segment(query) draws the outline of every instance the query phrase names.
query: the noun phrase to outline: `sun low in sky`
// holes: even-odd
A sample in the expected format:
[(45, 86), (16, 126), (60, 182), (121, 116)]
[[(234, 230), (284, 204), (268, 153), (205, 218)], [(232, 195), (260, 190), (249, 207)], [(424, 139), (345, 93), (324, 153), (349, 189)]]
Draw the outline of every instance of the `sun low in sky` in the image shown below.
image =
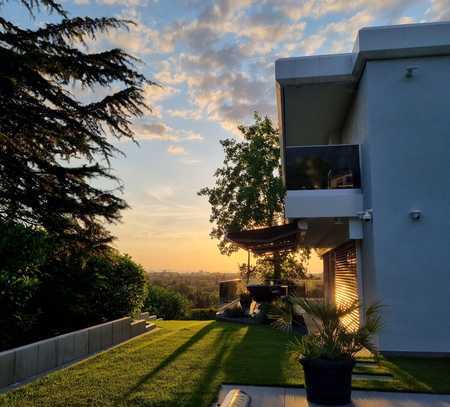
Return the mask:
[[(128, 253), (149, 270), (169, 269), (176, 271), (192, 271), (199, 270), (237, 272), (237, 263), (247, 261), (245, 252), (229, 257), (220, 255), (215, 242), (209, 239), (209, 206), (205, 199), (195, 195), (200, 188), (213, 183), (212, 174), (224, 159), (218, 140), (237, 135), (236, 127), (239, 123), (250, 124), (254, 110), (269, 116), (275, 121), (274, 61), (281, 57), (342, 52), (350, 52), (357, 30), (365, 26), (396, 24), (450, 19), (450, 6), (447, 0), (160, 0), (68, 0), (63, 4), (72, 16), (116, 16), (136, 21), (129, 32), (119, 31), (105, 35), (87, 46), (96, 51), (113, 47), (123, 48), (143, 62), (137, 67), (162, 86), (146, 88), (146, 99), (154, 110), (134, 123), (139, 146), (129, 141), (118, 144), (127, 157), (118, 157), (112, 163), (115, 172), (123, 181), (125, 198), (132, 207), (123, 213), (123, 222), (112, 229), (118, 238), (115, 244), (121, 251)], [(13, 3), (6, 3), (2, 11), (20, 24), (40, 25), (39, 14), (34, 21)], [(320, 262), (315, 257), (311, 262), (311, 271), (320, 271)]]

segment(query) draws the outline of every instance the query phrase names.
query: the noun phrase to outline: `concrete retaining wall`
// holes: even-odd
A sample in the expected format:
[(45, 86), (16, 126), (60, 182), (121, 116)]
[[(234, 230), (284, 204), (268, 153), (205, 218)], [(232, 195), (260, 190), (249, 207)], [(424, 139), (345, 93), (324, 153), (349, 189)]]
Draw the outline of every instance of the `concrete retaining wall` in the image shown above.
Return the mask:
[(34, 343), (0, 353), (0, 388), (19, 382), (74, 361), (78, 360), (134, 337), (147, 331), (145, 320), (133, 321), (129, 316), (116, 320)]

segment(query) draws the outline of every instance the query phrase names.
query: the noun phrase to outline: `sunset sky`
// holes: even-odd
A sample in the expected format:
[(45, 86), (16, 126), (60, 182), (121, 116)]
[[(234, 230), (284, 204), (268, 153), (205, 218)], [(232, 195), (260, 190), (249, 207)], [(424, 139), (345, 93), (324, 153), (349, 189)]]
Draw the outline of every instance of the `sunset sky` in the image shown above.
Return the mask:
[[(213, 183), (212, 174), (223, 159), (219, 140), (236, 134), (236, 124), (249, 122), (255, 110), (274, 118), (275, 107), (274, 84), (274, 61), (280, 57), (351, 51), (357, 29), (366, 26), (450, 19), (450, 0), (250, 0), (75, 0), (62, 3), (72, 16), (115, 16), (134, 20), (137, 24), (129, 32), (119, 31), (101, 37), (89, 47), (94, 51), (111, 47), (123, 48), (143, 61), (138, 68), (161, 84), (163, 88), (147, 88), (145, 94), (154, 111), (134, 124), (139, 147), (131, 142), (121, 142), (120, 147), (127, 155), (113, 160), (114, 173), (123, 180), (124, 196), (132, 208), (123, 213), (123, 223), (112, 228), (118, 237), (115, 245), (122, 251), (128, 253), (149, 270), (168, 269), (178, 271), (236, 271), (238, 262), (246, 258), (245, 253), (229, 257), (221, 256), (216, 248), (216, 242), (209, 239), (209, 206), (205, 199), (195, 195), (199, 188)], [(44, 14), (38, 14), (33, 22), (22, 8), (8, 3), (1, 13), (24, 25), (36, 25), (49, 20)], [(311, 271), (318, 271), (320, 264), (315, 258), (311, 263)]]

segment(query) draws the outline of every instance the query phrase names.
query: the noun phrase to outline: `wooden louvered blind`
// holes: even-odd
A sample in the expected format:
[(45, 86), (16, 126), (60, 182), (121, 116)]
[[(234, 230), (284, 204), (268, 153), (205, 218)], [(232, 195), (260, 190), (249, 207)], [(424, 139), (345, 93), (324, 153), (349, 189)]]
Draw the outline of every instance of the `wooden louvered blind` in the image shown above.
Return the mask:
[[(348, 305), (359, 299), (358, 298), (357, 260), (356, 255), (356, 246), (354, 242), (349, 242), (335, 249), (335, 299), (337, 305)], [(354, 312), (344, 318), (343, 321), (349, 329), (357, 329), (359, 326), (359, 310), (355, 310)]]

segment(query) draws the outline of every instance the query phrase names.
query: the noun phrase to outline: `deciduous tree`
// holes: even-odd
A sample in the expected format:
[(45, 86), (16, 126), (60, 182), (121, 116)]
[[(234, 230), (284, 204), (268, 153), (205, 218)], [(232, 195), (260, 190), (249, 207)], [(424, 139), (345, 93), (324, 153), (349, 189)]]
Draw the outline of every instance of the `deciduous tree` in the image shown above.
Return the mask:
[[(247, 229), (273, 226), (284, 222), (284, 199), (285, 189), (281, 178), (280, 159), (280, 150), (278, 130), (274, 128), (270, 119), (255, 113), (255, 123), (249, 126), (238, 126), (242, 138), (230, 138), (220, 141), (224, 151), (224, 164), (214, 172), (215, 186), (202, 188), (198, 194), (207, 197), (211, 207), (210, 221), (213, 225), (210, 236), (218, 240), (218, 247), (222, 254), (229, 255), (238, 250), (238, 246), (226, 239), (227, 233)], [(255, 270), (261, 277), (280, 279), (295, 274), (294, 269), (300, 275), (303, 271), (304, 260), (308, 257), (309, 250), (302, 249), (300, 257), (291, 253), (275, 252), (271, 257), (263, 256), (258, 258)], [(267, 269), (273, 270), (270, 274)]]

